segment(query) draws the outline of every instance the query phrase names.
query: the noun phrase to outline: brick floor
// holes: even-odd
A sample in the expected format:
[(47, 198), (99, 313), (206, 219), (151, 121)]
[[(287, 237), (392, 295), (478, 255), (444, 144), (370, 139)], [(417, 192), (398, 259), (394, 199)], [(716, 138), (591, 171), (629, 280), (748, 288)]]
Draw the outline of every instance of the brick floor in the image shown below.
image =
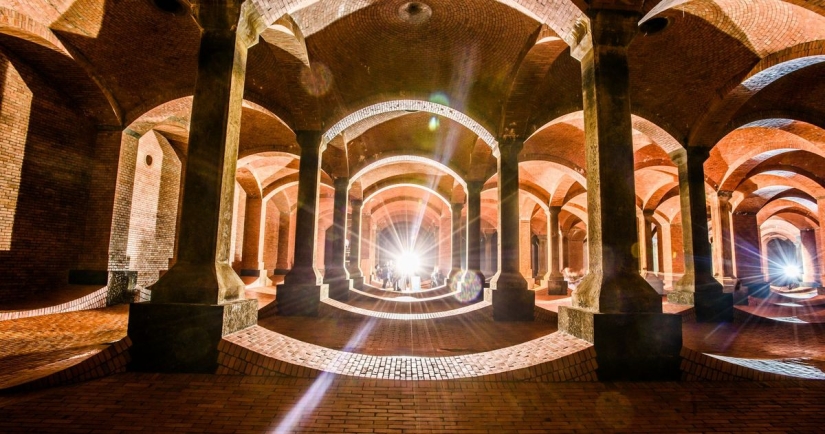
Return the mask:
[(0, 396), (0, 433), (175, 432), (232, 433), (341, 432), (404, 433), (611, 433), (693, 433), (704, 432), (769, 433), (820, 433), (825, 420), (825, 382), (812, 381), (725, 383), (498, 383), (467, 381), (416, 382), (367, 380), (328, 376), (315, 379), (260, 377), (123, 373), (73, 386)]

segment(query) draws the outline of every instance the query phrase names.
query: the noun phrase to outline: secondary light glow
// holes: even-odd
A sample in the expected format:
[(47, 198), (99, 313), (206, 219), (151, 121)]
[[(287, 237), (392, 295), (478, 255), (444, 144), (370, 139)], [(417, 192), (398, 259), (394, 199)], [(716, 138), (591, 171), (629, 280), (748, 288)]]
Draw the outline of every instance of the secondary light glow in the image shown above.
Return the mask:
[(402, 252), (396, 259), (396, 265), (400, 273), (407, 275), (411, 275), (415, 274), (419, 271), (420, 263), (420, 256), (412, 252)]
[(790, 265), (786, 265), (783, 270), (786, 277), (792, 278), (794, 279), (799, 278), (800, 274), (800, 270), (798, 266), (791, 264)]

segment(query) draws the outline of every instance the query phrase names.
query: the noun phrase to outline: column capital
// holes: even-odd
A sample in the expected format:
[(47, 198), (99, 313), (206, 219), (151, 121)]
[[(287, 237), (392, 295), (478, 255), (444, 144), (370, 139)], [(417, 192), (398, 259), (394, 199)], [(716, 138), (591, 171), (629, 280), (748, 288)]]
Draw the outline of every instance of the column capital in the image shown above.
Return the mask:
[(655, 210), (654, 210), (647, 209), (642, 211), (644, 217), (647, 221), (651, 222), (653, 221), (652, 218), (655, 213)]
[(350, 202), (353, 209), (359, 209), (361, 208), (363, 204), (363, 200), (359, 199), (351, 199)]
[(503, 137), (498, 139), (498, 153), (497, 157), (501, 158), (505, 156), (513, 157), (517, 157), (519, 152), (523, 149), (524, 143), (524, 139), (507, 137)]
[(348, 190), (349, 184), (349, 178), (347, 177), (337, 177), (333, 179), (333, 183), (336, 190), (340, 188), (347, 188)]
[(483, 187), (484, 183), (483, 181), (468, 181), (466, 182), (467, 186), (468, 194), (472, 194), (470, 193), (473, 192), (478, 195), (481, 191)]
[(716, 193), (717, 197), (720, 201), (720, 202), (724, 204), (728, 203), (730, 199), (732, 196), (733, 192), (728, 190), (718, 190)]
[(196, 22), (201, 29), (206, 32), (217, 31), (236, 31), (241, 13), (241, 7), (245, 0), (194, 0), (191, 2), (192, 14)]
[(320, 149), (322, 133), (316, 130), (299, 130), (295, 132), (296, 136), (296, 140), (298, 144), (302, 150), (315, 148), (316, 152), (320, 152)]
[(562, 208), (561, 206), (549, 206), (548, 209), (548, 214), (558, 216)]
[(455, 214), (455, 212), (459, 212), (460, 213), (464, 206), (464, 204), (462, 203), (451, 203), (451, 209)]

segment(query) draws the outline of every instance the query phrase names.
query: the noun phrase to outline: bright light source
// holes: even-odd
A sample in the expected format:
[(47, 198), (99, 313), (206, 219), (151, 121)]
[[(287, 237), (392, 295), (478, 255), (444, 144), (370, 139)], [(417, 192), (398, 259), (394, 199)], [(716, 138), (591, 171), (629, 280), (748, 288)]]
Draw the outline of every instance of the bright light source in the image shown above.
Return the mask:
[(790, 265), (786, 265), (783, 270), (786, 277), (795, 279), (799, 277), (801, 273), (799, 267), (795, 265), (791, 264)]
[(411, 252), (403, 252), (398, 256), (396, 260), (397, 266), (399, 272), (405, 275), (409, 275), (414, 274), (418, 271), (420, 264), (420, 260), (419, 256)]

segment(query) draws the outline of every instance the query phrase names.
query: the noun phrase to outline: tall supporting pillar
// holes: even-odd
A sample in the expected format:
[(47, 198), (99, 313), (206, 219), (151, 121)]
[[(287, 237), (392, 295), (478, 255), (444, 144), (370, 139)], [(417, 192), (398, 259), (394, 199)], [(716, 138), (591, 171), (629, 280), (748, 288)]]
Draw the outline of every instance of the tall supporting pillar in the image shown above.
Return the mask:
[(736, 274), (743, 286), (747, 288), (748, 294), (760, 297), (768, 294), (769, 288), (762, 270), (762, 260), (761, 237), (756, 213), (750, 212), (735, 212), (732, 216), (732, 222), (734, 230), (734, 244), (736, 256)]
[(370, 274), (374, 269), (376, 264), (375, 253), (375, 229), (373, 224), (371, 215), (362, 211), (362, 246), (366, 248), (365, 256), (361, 262), (362, 270), (367, 270)]
[(227, 0), (219, 3), (193, 2), (193, 10), (197, 23), (202, 29), (198, 59), (198, 71), (194, 90), (185, 181), (183, 185), (177, 262), (151, 287), (152, 297), (150, 302), (134, 303), (130, 306), (128, 334), (133, 343), (131, 369), (149, 371), (182, 372), (214, 372), (217, 367), (217, 346), (222, 336), (254, 325), (257, 321), (257, 300), (244, 300), (244, 284), (230, 265), (231, 224), (247, 49), (252, 42), (248, 25), (241, 17), (241, 1)]
[(267, 207), (260, 195), (247, 195), (244, 220), (242, 267), (241, 276), (253, 276), (257, 277), (256, 281), (250, 286), (269, 286), (272, 282), (268, 277), (268, 273), (264, 263), (264, 237), (267, 219)]
[(548, 272), (548, 263), (549, 265), (548, 252), (549, 249), (548, 244), (548, 238), (546, 234), (542, 234), (540, 235), (536, 235), (538, 245), (537, 258), (537, 267), (536, 271), (537, 275), (537, 280), (544, 281), (546, 276)]
[(817, 238), (819, 252), (818, 259), (820, 275), (820, 282), (825, 285), (825, 230), (822, 229), (825, 216), (825, 197), (821, 198), (817, 198), (818, 219), (820, 223), (820, 227), (817, 231), (818, 239)]
[(351, 281), (345, 265), (346, 233), (346, 216), (348, 196), (349, 178), (341, 177), (334, 180), (333, 228), (332, 231), (332, 258), (331, 263), (325, 271), (324, 279), (324, 283), (329, 285), (329, 296), (335, 300), (344, 301), (348, 300), (349, 291), (351, 287)]
[[(570, 241), (568, 236), (561, 236), (561, 262), (562, 270), (570, 267)], [(580, 270), (578, 270), (571, 270), (576, 272)]]
[(452, 223), (451, 218), (451, 214), (442, 211), (442, 215), (439, 221), (439, 235), (438, 264), (440, 271), (448, 277), (452, 268), (451, 245)]
[(296, 138), (301, 150), (299, 165), (299, 178), (296, 219), (295, 224), (294, 262), (292, 268), (285, 276), (283, 284), (277, 286), (277, 295), (276, 302), (279, 315), (294, 316), (317, 316), (320, 300), (328, 296), (328, 285), (322, 283), (321, 275), (315, 266), (317, 232), (318, 228), (317, 213), (319, 199), (321, 136), (320, 131), (296, 131)]
[(684, 276), (674, 285), (676, 290), (668, 295), (668, 302), (679, 304), (694, 304), (697, 321), (704, 322), (733, 321), (733, 301), (732, 294), (724, 294), (722, 285), (713, 277), (711, 245), (708, 239), (707, 212), (704, 182), (704, 170), (703, 165), (709, 155), (709, 147), (690, 147), (672, 152), (671, 157), (678, 167), (682, 224), (682, 231), (684, 255)]
[(725, 292), (732, 292), (738, 280), (734, 274), (733, 259), (733, 248), (731, 232), (731, 206), (729, 202), (732, 195), (731, 191), (719, 190), (711, 200), (712, 225), (714, 242), (712, 246), (713, 252), (714, 275), (723, 285)]
[(520, 271), (522, 275), (528, 283), (528, 288), (531, 288), (534, 282), (533, 276), (532, 257), (532, 237), (531, 222), (529, 218), (527, 219), (521, 219), (519, 222), (519, 263)]
[(452, 215), (452, 254), (451, 269), (448, 275), (449, 281), (451, 285), (455, 284), (456, 276), (460, 276), (462, 271), (461, 266), (461, 218), (461, 214), (463, 207), (463, 203), (454, 203), (451, 205)]
[(654, 271), (653, 233), (654, 218), (653, 218), (654, 210), (643, 210), (643, 233), (645, 248), (645, 261), (643, 267), (643, 276), (648, 283), (660, 295), (664, 293), (664, 287), (662, 279), (657, 276)]
[(561, 210), (561, 206), (550, 206), (548, 209), (548, 236), (549, 242), (548, 267), (548, 271), (545, 277), (546, 283), (548, 290), (548, 294), (561, 295), (567, 295), (568, 285), (560, 271), (560, 234), (558, 216)]
[(582, 72), (587, 173), (589, 272), (573, 294), (573, 306), (559, 308), (559, 329), (594, 343), (598, 366), (597, 374), (601, 380), (624, 379), (641, 380), (680, 379), (681, 319), (678, 315), (662, 314), (662, 298), (639, 274), (638, 251), (634, 251), (634, 244), (638, 243), (632, 131), (629, 91), (629, 73), (627, 59), (627, 47), (638, 30), (639, 12), (589, 9), (592, 34), (583, 34), (570, 50), (581, 62)]
[(800, 230), (800, 240), (802, 248), (801, 250), (803, 275), (802, 276), (802, 285), (815, 287), (819, 286), (819, 273), (817, 257), (817, 242), (815, 230), (810, 228)]
[(524, 144), (523, 140), (501, 140), (497, 150), (498, 158), (499, 230), (499, 270), (491, 281), (493, 312), (494, 319), (498, 321), (531, 321), (534, 317), (535, 293), (528, 290), (527, 282), (520, 272), (519, 265), (519, 191), (518, 156)]
[(481, 270), (481, 191), (483, 186), (483, 182), (477, 181), (469, 181), (467, 184), (468, 193), (467, 198), (467, 230), (466, 234), (467, 242), (467, 270), (463, 282), (465, 286), (464, 290), (472, 293), (465, 295), (473, 296), (473, 292), (476, 297), (483, 294), (483, 288), (485, 277)]
[(291, 250), (290, 247), (290, 240), (291, 212), (279, 212), (278, 233), (278, 247), (276, 264), (275, 269), (275, 274), (284, 275), (288, 273), (291, 267), (289, 259)]
[(360, 266), (361, 254), (361, 214), (363, 201), (359, 199), (353, 199), (351, 202), (351, 224), (349, 232), (350, 246), (349, 264), (347, 265), (347, 269), (354, 288), (359, 289), (363, 288), (364, 277)]

